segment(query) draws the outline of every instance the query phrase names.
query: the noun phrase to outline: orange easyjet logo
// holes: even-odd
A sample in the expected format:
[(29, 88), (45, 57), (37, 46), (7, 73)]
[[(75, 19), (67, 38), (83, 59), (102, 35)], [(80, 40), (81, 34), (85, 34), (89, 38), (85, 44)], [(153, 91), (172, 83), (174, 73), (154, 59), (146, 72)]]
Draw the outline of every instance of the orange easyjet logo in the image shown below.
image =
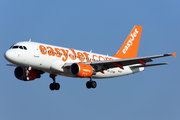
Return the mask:
[(90, 55), (88, 53), (84, 52), (77, 52), (73, 49), (67, 49), (53, 48), (49, 46), (46, 47), (42, 45), (41, 46), (40, 44), (39, 49), (42, 55), (47, 55), (52, 56), (56, 57), (55, 56), (59, 58), (62, 58), (62, 62), (63, 60), (64, 62), (68, 60), (69, 57), (71, 60), (75, 60), (78, 59), (82, 62), (85, 61), (89, 62), (99, 60), (99, 61), (104, 60), (113, 60), (112, 58), (106, 57), (95, 55), (93, 54), (91, 58)]
[(123, 51), (124, 54), (126, 54), (127, 50), (128, 52), (129, 47), (133, 45), (134, 38), (136, 37), (138, 33), (137, 29), (135, 29), (134, 33), (131, 33), (130, 37), (131, 36), (127, 43), (122, 51)]

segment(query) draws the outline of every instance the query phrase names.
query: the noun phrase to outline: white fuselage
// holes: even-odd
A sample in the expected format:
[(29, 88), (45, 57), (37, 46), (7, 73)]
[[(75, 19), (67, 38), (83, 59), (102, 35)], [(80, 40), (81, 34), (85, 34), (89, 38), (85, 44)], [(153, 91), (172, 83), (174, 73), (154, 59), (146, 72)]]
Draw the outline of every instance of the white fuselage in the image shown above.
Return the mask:
[[(67, 68), (62, 67), (66, 64), (84, 62), (98, 61), (119, 59), (117, 58), (105, 55), (88, 52), (72, 49), (61, 47), (45, 44), (34, 42), (20, 42), (13, 45), (16, 46), (24, 46), (28, 49), (12, 48), (11, 48), (5, 52), (5, 58), (10, 62), (17, 65), (25, 67), (31, 67), (34, 69), (36, 69), (53, 74), (66, 76), (71, 77), (75, 77), (69, 72), (71, 71)], [(145, 70), (144, 69), (144, 67), (134, 68), (130, 66), (123, 66), (124, 70), (118, 67), (105, 70), (104, 69), (104, 74), (100, 72), (97, 72), (94, 76), (93, 74), (93, 78), (108, 78), (121, 76), (131, 74)]]

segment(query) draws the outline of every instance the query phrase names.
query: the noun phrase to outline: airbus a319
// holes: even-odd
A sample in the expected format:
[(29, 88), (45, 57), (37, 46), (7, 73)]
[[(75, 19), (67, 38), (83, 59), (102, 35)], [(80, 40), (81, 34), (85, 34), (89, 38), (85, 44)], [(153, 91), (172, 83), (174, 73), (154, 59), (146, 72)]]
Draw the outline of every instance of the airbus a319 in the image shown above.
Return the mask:
[(142, 57), (137, 57), (138, 48), (142, 29), (142, 26), (135, 25), (134, 27), (125, 41), (122, 46), (115, 55), (111, 56), (105, 55), (89, 52), (62, 47), (46, 44), (28, 41), (26, 42), (19, 42), (15, 44), (7, 50), (4, 54), (5, 59), (10, 62), (9, 66), (16, 66), (14, 73), (16, 78), (23, 81), (31, 81), (41, 77), (45, 72), (49, 73), (50, 78), (54, 81), (48, 86), (52, 90), (60, 90), (60, 84), (56, 82), (55, 77), (59, 75), (76, 78), (89, 78), (89, 81), (86, 82), (86, 86), (88, 89), (92, 88), (96, 88), (97, 84), (93, 79), (100, 79), (116, 77), (132, 74), (143, 71), (145, 67), (161, 65), (164, 65), (168, 63), (148, 64), (146, 63), (152, 62), (152, 59), (169, 56), (173, 55), (175, 57), (176, 52), (171, 54), (166, 54), (150, 56)]

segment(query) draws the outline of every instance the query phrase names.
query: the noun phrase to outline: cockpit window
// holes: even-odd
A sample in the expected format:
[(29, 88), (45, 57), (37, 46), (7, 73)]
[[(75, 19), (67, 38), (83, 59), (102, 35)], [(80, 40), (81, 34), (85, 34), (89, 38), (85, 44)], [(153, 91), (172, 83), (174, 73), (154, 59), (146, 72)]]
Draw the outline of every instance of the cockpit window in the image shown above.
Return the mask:
[(22, 47), (26, 50), (28, 49), (24, 46)]
[(16, 49), (18, 48), (18, 46), (14, 46), (11, 48)]
[(20, 49), (27, 50), (26, 46), (18, 46), (16, 45), (10, 48), (14, 49), (18, 49), (19, 48)]
[(23, 47), (21, 46), (18, 47), (21, 49), (23, 49)]

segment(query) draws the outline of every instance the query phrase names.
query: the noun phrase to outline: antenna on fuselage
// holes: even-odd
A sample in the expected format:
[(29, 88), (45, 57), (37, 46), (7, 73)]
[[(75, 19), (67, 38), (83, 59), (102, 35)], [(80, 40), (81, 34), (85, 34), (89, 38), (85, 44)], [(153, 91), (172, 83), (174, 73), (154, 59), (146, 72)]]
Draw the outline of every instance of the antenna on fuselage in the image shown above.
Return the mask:
[(29, 39), (29, 42), (31, 42), (31, 39)]

